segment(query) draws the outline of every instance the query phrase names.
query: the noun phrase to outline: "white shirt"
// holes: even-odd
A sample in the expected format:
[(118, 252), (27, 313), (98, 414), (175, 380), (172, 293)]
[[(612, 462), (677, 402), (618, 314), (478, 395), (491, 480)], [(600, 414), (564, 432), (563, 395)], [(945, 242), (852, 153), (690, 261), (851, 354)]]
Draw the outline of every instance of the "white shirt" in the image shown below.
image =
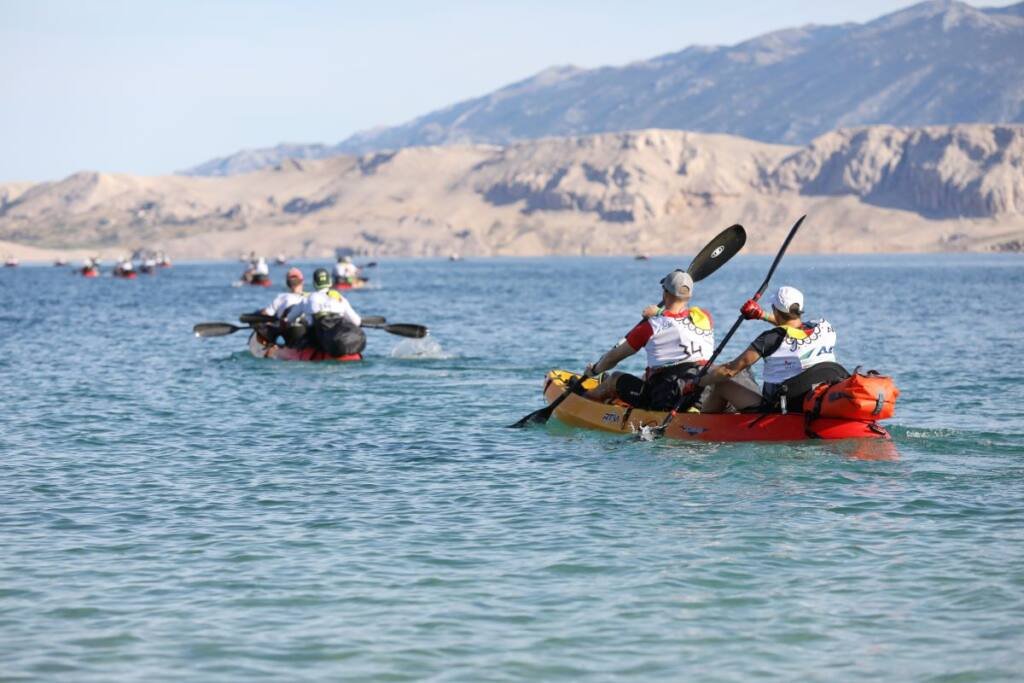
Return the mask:
[(336, 278), (355, 278), (358, 274), (358, 268), (353, 263), (343, 262), (339, 262), (335, 264), (333, 273)]
[[(263, 309), (264, 314), (281, 317), (289, 307), (303, 304), (308, 295), (304, 293), (296, 293), (289, 291), (277, 295), (270, 305)], [(293, 311), (293, 315), (288, 318), (292, 319), (298, 316), (294, 315), (297, 311)]]
[(306, 298), (303, 307), (307, 317), (307, 322), (311, 322), (319, 314), (333, 313), (343, 317), (356, 326), (361, 325), (361, 316), (356, 312), (345, 298), (330, 294), (331, 290), (326, 289), (317, 291)]
[(265, 275), (269, 275), (269, 269), (266, 261), (261, 259), (255, 264), (254, 271), (255, 274)]

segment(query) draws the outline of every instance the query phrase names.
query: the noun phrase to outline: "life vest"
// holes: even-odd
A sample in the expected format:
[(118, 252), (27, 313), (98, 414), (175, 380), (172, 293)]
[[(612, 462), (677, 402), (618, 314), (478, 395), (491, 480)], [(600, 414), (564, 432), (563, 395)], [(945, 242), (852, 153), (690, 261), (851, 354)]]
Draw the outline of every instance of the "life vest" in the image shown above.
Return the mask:
[(822, 362), (837, 362), (834, 351), (837, 339), (836, 331), (827, 320), (821, 319), (807, 324), (800, 329), (787, 326), (779, 326), (787, 334), (779, 348), (764, 359), (763, 381), (767, 384), (780, 384), (810, 367)]
[(856, 369), (851, 377), (833, 384), (821, 384), (808, 393), (804, 399), (803, 410), (813, 419), (820, 417), (828, 417), (863, 420), (879, 420), (889, 418), (894, 414), (896, 401), (900, 393), (891, 377), (881, 375), (872, 369), (863, 375)]
[(705, 363), (712, 355), (714, 348), (714, 337), (711, 317), (699, 307), (691, 307), (679, 317), (662, 315), (652, 317), (647, 320), (654, 332), (645, 345), (648, 369), (652, 370), (662, 367), (686, 362)]

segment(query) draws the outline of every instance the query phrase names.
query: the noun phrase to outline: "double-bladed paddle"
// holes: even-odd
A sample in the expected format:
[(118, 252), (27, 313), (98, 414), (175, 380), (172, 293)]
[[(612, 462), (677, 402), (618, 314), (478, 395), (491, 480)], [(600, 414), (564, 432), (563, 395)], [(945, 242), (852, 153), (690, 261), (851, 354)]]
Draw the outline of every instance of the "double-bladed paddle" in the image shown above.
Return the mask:
[[(248, 326), (238, 326), (222, 322), (201, 323), (194, 326), (193, 331), (197, 337), (213, 337), (226, 336), (241, 330), (252, 329), (252, 325), (267, 324), (272, 324), (280, 322), (276, 317), (262, 314), (242, 314), (239, 319)], [(364, 316), (362, 320), (361, 327), (372, 329), (380, 329), (394, 335), (412, 338), (421, 338), (426, 336), (429, 332), (428, 328), (422, 325), (403, 323), (388, 324), (383, 316)]]
[[(807, 216), (805, 215), (800, 217), (791, 229), (771, 266), (765, 279), (752, 299), (757, 302), (765, 291), (775, 271), (796, 233)], [(660, 425), (650, 429), (650, 434), (656, 438), (662, 435), (679, 411), (688, 409), (695, 404), (700, 395), (699, 391), (682, 396)], [(716, 348), (708, 361), (700, 370), (693, 381), (698, 387), (700, 382), (744, 320), (744, 316), (740, 315)]]
[[(746, 239), (746, 234), (742, 225), (736, 224), (721, 232), (696, 255), (686, 270), (695, 283), (711, 275), (742, 249)], [(584, 372), (578, 379), (571, 380), (563, 394), (546, 406), (525, 416), (508, 427), (512, 428), (523, 428), (530, 424), (545, 424), (558, 406), (579, 386), (590, 376)]]

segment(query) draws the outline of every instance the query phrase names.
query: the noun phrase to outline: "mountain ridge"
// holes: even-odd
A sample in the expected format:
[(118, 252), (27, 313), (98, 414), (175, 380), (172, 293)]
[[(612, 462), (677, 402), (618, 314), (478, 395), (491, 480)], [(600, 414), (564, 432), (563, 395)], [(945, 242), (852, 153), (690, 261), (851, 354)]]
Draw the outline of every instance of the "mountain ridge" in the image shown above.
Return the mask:
[(8, 251), (83, 248), (129, 250), (140, 245), (159, 246), (178, 257), (229, 257), (243, 251), (325, 257), (338, 245), (381, 256), (495, 255), (673, 253), (698, 246), (714, 228), (740, 221), (749, 227), (749, 251), (771, 251), (779, 229), (798, 214), (809, 213), (819, 227), (802, 238), (799, 250), (825, 252), (1019, 250), (1024, 242), (1024, 124), (913, 127), (875, 126), (832, 131), (801, 147), (765, 143), (729, 135), (656, 129), (526, 141), (511, 144), (419, 147), (318, 160), (292, 160), (252, 173), (216, 178), (178, 176), (146, 177), (83, 171), (58, 181), (30, 185), (0, 185), (0, 237)]
[(227, 175), (277, 163), (290, 156), (317, 158), (408, 147), (454, 144), (508, 144), (521, 140), (654, 128), (728, 133), (766, 142), (802, 144), (835, 128), (880, 124), (915, 126), (978, 122), (999, 123), (1024, 122), (1024, 3), (1002, 8), (976, 8), (954, 0), (930, 0), (861, 24), (809, 25), (775, 31), (728, 46), (695, 46), (623, 65), (583, 69), (572, 66), (555, 66), (482, 96), (457, 102), (399, 125), (359, 132), (334, 145), (283, 146), (228, 155), (185, 171), (197, 175)]

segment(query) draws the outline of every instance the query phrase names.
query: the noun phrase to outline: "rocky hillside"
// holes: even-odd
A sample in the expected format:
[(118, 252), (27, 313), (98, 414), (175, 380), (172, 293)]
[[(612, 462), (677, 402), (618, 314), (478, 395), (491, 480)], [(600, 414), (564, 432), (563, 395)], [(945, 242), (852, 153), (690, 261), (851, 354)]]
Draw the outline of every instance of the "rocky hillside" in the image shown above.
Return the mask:
[(272, 169), (224, 178), (156, 177), (80, 173), (59, 181), (29, 186), (0, 186), (0, 240), (37, 248), (127, 248), (140, 245), (161, 246), (179, 257), (225, 257), (253, 249), (319, 257), (344, 244), (366, 253), (399, 255), (588, 253), (681, 252), (698, 244), (716, 230), (737, 220), (748, 226), (751, 250), (771, 251), (794, 216), (809, 212), (814, 229), (803, 232), (797, 249), (823, 251), (927, 251), (957, 249), (1011, 249), (1024, 238), (1024, 126), (960, 125), (914, 129), (885, 126), (850, 129), (824, 134), (805, 147), (773, 145), (732, 136), (659, 130), (547, 139), (502, 146), (423, 147), (314, 161), (289, 161)]
[(916, 126), (973, 122), (990, 123), (1024, 122), (1024, 3), (1002, 8), (978, 8), (951, 0), (931, 0), (863, 24), (809, 26), (772, 33), (729, 47), (696, 47), (623, 66), (584, 70), (571, 67), (554, 68), (485, 96), (461, 102), (395, 127), (359, 133), (337, 145), (288, 146), (245, 152), (208, 162), (188, 172), (203, 175), (223, 175), (248, 171), (262, 163), (271, 165), (289, 157), (321, 158), (341, 153), (360, 153), (413, 146), (483, 143), (507, 144), (519, 140), (654, 128), (727, 133), (767, 142), (802, 144), (833, 129), (871, 124)]

